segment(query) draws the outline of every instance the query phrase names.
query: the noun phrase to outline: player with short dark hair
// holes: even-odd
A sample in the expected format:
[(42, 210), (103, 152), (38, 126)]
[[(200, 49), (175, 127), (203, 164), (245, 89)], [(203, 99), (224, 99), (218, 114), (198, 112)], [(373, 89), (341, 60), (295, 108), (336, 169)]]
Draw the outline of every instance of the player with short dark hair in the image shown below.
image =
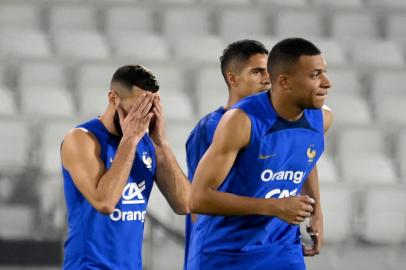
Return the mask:
[[(290, 38), (277, 43), (269, 53), (268, 64), (271, 79), (272, 89), (243, 99), (226, 112), (220, 121), (214, 135), (213, 141), (197, 167), (193, 180), (189, 204), (191, 212), (199, 214), (191, 235), (187, 267), (194, 270), (209, 269), (301, 270), (306, 268), (304, 261), (299, 226), (307, 217), (316, 217), (310, 229), (315, 236), (322, 233), (322, 220), (316, 163), (324, 150), (324, 134), (332, 123), (332, 112), (322, 108), (331, 83), (326, 74), (327, 65), (319, 49), (309, 41), (299, 38)], [(308, 255), (316, 254), (319, 246), (308, 253)], [(312, 197), (301, 195), (303, 189)], [(313, 174), (310, 185), (308, 177)]]
[[(230, 44), (224, 49), (223, 54), (220, 58), (221, 71), (228, 87), (229, 97), (227, 103), (216, 110), (203, 117), (197, 124), (190, 134), (186, 144), (188, 175), (189, 180), (192, 181), (198, 163), (208, 148), (213, 138), (213, 135), (218, 123), (225, 112), (238, 101), (242, 98), (270, 88), (269, 76), (266, 69), (268, 55), (268, 51), (260, 41), (246, 39), (237, 41)], [(190, 235), (193, 223), (191, 215), (187, 215), (186, 220), (185, 267), (186, 269), (186, 260), (188, 251)]]
[(141, 255), (144, 223), (147, 204), (154, 181), (163, 193), (174, 211), (179, 214), (189, 213), (187, 202), (190, 185), (177, 163), (171, 151), (164, 132), (164, 121), (158, 93), (159, 87), (156, 79), (151, 72), (139, 65), (128, 65), (120, 68), (114, 73), (108, 95), (109, 103), (104, 113), (100, 116), (77, 126), (65, 136), (61, 149), (62, 168), (64, 180), (64, 187), (68, 216), (68, 235), (64, 247), (64, 258), (63, 269), (142, 269), (142, 259)]

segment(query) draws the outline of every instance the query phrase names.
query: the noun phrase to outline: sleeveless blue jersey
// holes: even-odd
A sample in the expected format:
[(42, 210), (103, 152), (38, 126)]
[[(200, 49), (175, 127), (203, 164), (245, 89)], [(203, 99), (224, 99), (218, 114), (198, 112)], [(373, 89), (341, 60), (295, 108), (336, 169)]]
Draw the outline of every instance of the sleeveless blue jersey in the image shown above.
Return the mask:
[[(147, 134), (138, 142), (135, 159), (126, 185), (123, 191), (122, 196), (111, 215), (104, 215), (97, 211), (86, 199), (76, 187), (68, 171), (63, 168), (65, 198), (67, 207), (68, 221), (67, 239), (64, 246), (64, 258), (63, 269), (121, 269), (142, 270), (142, 251), (143, 230), (147, 204), (155, 177), (156, 165), (155, 151), (151, 140)], [(76, 127), (91, 133), (99, 142), (101, 149), (100, 157), (106, 168), (110, 168), (121, 139), (108, 132), (99, 119), (94, 119)]]
[[(192, 182), (195, 171), (200, 160), (207, 150), (211, 144), (213, 139), (214, 133), (219, 122), (221, 118), (226, 111), (222, 106), (213, 112), (203, 117), (197, 124), (190, 134), (188, 138), (186, 143), (186, 147), (188, 174), (188, 178), (190, 182)], [(190, 214), (186, 216), (185, 231), (185, 267), (189, 245), (189, 241), (192, 228), (193, 224), (191, 218)]]
[[(251, 121), (251, 132), (250, 141), (247, 147), (240, 151), (230, 172), (218, 190), (243, 196), (261, 198), (280, 198), (299, 195), (304, 182), (324, 150), (324, 135), (322, 114), (321, 110), (305, 110), (302, 117), (298, 121), (291, 122), (278, 117), (271, 103), (269, 91), (242, 99), (232, 108), (244, 111)], [(235, 270), (250, 269), (260, 270), (281, 269), (305, 269), (301, 243), (299, 226), (290, 224), (276, 217), (260, 216), (223, 216), (199, 215), (197, 220), (193, 227), (188, 254), (188, 269), (198, 270), (219, 269), (231, 269)]]

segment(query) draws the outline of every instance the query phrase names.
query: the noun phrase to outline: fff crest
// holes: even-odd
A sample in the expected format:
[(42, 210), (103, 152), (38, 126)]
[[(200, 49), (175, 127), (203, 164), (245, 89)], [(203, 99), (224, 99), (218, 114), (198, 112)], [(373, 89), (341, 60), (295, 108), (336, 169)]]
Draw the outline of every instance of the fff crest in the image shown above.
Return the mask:
[(316, 154), (315, 146), (316, 145), (312, 144), (307, 148), (307, 153), (308, 161), (309, 163), (313, 162), (314, 159), (317, 153)]

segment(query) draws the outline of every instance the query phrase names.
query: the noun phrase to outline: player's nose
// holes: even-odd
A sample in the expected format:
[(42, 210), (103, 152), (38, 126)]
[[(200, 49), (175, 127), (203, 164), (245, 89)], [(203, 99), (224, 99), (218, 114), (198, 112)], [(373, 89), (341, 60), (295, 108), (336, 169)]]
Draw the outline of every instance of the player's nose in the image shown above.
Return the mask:
[(331, 80), (324, 74), (322, 77), (321, 83), (321, 87), (326, 89), (331, 88), (332, 84)]

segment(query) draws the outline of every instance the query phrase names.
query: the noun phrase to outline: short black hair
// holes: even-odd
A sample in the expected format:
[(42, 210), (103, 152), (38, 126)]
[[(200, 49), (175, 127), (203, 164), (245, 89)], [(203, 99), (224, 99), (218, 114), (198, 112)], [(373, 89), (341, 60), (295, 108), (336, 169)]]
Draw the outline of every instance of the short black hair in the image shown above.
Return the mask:
[(307, 56), (312, 56), (321, 54), (321, 51), (311, 42), (305, 39), (301, 38), (287, 38), (277, 43), (271, 50), (268, 57), (267, 67), (271, 80), (276, 79), (280, 72), (285, 71), (293, 64), (297, 62), (300, 57), (304, 55)]
[(113, 75), (111, 83), (119, 83), (131, 90), (134, 85), (146, 91), (149, 91), (154, 93), (159, 90), (159, 85), (155, 77), (150, 71), (143, 67), (139, 65), (126, 65), (117, 69)]
[(234, 42), (230, 44), (223, 50), (223, 54), (220, 58), (221, 70), (223, 76), (226, 81), (227, 85), (229, 86), (226, 76), (226, 69), (233, 63), (243, 64), (248, 61), (251, 56), (258, 54), (268, 54), (268, 51), (262, 43), (256, 40), (245, 39)]

